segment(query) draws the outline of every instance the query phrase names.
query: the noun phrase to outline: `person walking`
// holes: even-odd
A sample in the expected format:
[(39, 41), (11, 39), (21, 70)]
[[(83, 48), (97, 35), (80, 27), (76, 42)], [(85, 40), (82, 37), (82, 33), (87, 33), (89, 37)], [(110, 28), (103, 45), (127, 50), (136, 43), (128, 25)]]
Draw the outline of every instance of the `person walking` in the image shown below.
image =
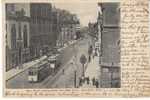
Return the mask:
[(91, 62), (91, 56), (89, 54), (89, 58), (88, 61)]
[(95, 77), (93, 77), (92, 82), (93, 87), (95, 84)]
[(93, 48), (93, 54), (92, 52), (93, 58), (93, 60), (95, 56), (95, 52), (96, 52)]
[(87, 84), (89, 84), (90, 83), (89, 76), (87, 78)]
[(96, 80), (95, 85), (97, 89), (99, 87), (99, 83), (97, 79)]
[(82, 86), (82, 81), (80, 77), (79, 80), (79, 86)]
[(91, 44), (89, 48), (88, 48), (89, 60), (88, 58), (89, 62), (91, 62), (91, 57), (93, 50), (93, 48)]
[(62, 73), (64, 76), (65, 72), (64, 69), (62, 69)]
[(97, 54), (97, 48), (95, 48), (95, 56), (99, 56)]

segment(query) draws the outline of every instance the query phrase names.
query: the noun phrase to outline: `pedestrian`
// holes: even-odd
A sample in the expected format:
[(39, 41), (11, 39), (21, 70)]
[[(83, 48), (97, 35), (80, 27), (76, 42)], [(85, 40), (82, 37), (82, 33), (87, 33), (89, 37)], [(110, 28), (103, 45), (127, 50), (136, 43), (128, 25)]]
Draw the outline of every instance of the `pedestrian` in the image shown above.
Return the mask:
[(95, 84), (95, 77), (93, 77), (92, 82), (93, 87)]
[(64, 69), (62, 70), (63, 76), (65, 74)]
[(80, 77), (79, 80), (79, 86), (82, 86), (82, 81)]
[(95, 48), (95, 56), (97, 56), (97, 48)]
[(96, 84), (96, 88), (100, 87), (99, 86), (99, 83), (97, 79), (96, 78), (95, 86)]
[(91, 56), (89, 54), (89, 61), (88, 59), (89, 63), (91, 60)]
[(93, 50), (93, 60), (95, 56), (95, 50)]
[(90, 80), (89, 79), (89, 75), (87, 78), (87, 83), (88, 85)]
[(89, 59), (88, 59), (90, 63), (91, 59), (91, 55), (93, 51), (93, 48), (91, 44), (88, 49)]

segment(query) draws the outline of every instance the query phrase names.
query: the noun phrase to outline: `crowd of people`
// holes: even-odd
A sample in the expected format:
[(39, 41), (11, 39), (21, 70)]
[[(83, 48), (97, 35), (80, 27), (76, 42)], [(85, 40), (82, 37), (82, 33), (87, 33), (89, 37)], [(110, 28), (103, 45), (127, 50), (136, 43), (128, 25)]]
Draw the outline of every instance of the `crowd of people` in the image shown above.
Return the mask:
[(80, 87), (84, 84), (95, 86), (97, 88), (99, 88), (99, 83), (98, 78), (97, 80), (94, 76), (91, 80), (89, 77), (83, 77), (79, 79), (79, 85)]
[(93, 56), (93, 60), (95, 56), (98, 56), (98, 48), (95, 47), (95, 49), (91, 44), (88, 49), (88, 53), (89, 57), (88, 56), (88, 61), (91, 62), (91, 56)]

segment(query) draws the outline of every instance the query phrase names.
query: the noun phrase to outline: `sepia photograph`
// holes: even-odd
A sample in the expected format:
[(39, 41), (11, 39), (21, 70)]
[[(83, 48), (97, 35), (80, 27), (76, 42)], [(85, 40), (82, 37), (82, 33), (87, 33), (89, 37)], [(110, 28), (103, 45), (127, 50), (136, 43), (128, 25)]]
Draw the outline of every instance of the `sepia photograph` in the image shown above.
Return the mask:
[(5, 85), (4, 85), (6, 89), (42, 89), (65, 88), (121, 88), (121, 76), (120, 55), (121, 51), (120, 48), (120, 3), (116, 2), (100, 3), (101, 2), (85, 3), (67, 3), (63, 2), (49, 3), (38, 3), (5, 3), (5, 55), (6, 55), (4, 75), (5, 75)]

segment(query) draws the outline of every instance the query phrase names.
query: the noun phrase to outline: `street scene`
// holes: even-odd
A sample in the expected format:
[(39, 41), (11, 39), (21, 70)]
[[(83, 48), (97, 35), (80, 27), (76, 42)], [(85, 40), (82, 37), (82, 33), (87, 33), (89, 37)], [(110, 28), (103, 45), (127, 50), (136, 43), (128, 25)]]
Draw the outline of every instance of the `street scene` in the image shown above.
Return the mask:
[(6, 55), (6, 59), (5, 74), (5, 87), (8, 89), (18, 89), (55, 88), (121, 88), (121, 78), (120, 71), (121, 73), (120, 62), (120, 10), (119, 3), (83, 3), (81, 4), (77, 3), (73, 4), (69, 3), (6, 3), (5, 6), (5, 27), (6, 31), (5, 37)]

